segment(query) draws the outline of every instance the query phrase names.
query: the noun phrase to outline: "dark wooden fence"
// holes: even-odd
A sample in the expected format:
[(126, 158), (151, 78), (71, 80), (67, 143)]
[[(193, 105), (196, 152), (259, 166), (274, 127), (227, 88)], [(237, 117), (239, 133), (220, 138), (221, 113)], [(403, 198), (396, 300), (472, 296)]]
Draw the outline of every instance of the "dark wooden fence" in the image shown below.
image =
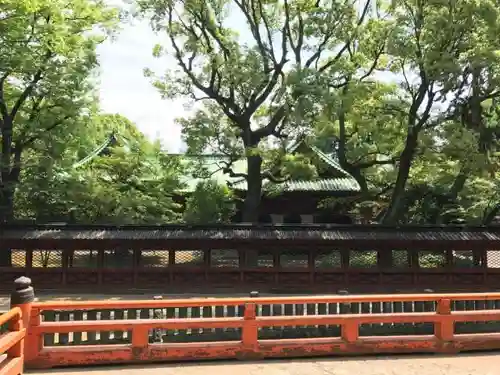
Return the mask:
[[(363, 291), (420, 291), (424, 289), (477, 291), (482, 290), (497, 290), (500, 283), (500, 251), (484, 249), (464, 250), (425, 250), (413, 249), (399, 250), (336, 249), (312, 245), (307, 248), (275, 247), (265, 250), (237, 249), (169, 250), (126, 249), (110, 250), (12, 250), (12, 267), (0, 267), (0, 287), (8, 287), (11, 280), (23, 275), (31, 277), (37, 288), (43, 290), (52, 289), (94, 292), (107, 290), (128, 291), (132, 288), (145, 289), (157, 289), (165, 293), (200, 292), (212, 292), (216, 290), (275, 292), (333, 292), (346, 287), (350, 292)], [(249, 267), (248, 256), (253, 256), (255, 262)]]

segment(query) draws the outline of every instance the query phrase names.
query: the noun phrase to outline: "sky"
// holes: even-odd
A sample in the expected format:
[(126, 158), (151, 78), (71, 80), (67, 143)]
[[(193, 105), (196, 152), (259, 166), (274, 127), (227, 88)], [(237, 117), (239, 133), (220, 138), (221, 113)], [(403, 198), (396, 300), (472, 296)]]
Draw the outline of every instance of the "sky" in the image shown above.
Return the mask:
[[(186, 101), (179, 100), (175, 101), (162, 99), (160, 94), (143, 74), (143, 70), (147, 67), (160, 74), (175, 66), (175, 60), (171, 58), (165, 58), (157, 59), (152, 56), (153, 47), (158, 43), (168, 45), (167, 35), (158, 36), (151, 29), (147, 21), (134, 20), (133, 23), (122, 24), (122, 30), (115, 38), (108, 40), (98, 47), (100, 63), (100, 98), (102, 110), (107, 113), (119, 113), (135, 123), (142, 132), (152, 139), (160, 139), (165, 149), (170, 152), (183, 152), (184, 146), (181, 137), (181, 129), (175, 122), (176, 118), (189, 116), (189, 112), (184, 107)], [(245, 19), (234, 14), (229, 17), (227, 26), (239, 30), (241, 39), (246, 39), (245, 31), (240, 28)], [(127, 0), (106, 0), (110, 5), (128, 8)]]
[(114, 40), (109, 40), (99, 46), (98, 50), (100, 62), (100, 97), (102, 110), (107, 113), (118, 113), (125, 116), (136, 124), (140, 130), (152, 139), (160, 139), (165, 148), (170, 152), (182, 152), (182, 143), (180, 135), (180, 127), (175, 124), (175, 118), (187, 115), (182, 102), (177, 101), (163, 100), (160, 95), (143, 73), (143, 69), (147, 67), (159, 72), (167, 70), (172, 61), (155, 59), (152, 55), (153, 46), (162, 40), (154, 34), (147, 22), (134, 21), (134, 23), (123, 25), (122, 30)]

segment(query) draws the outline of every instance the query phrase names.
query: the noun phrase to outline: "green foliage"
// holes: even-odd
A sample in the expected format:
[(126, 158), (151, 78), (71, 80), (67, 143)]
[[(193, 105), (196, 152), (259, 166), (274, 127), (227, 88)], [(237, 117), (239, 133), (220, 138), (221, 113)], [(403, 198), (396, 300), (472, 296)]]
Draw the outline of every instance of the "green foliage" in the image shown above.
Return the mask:
[[(76, 144), (68, 144), (63, 154), (48, 158), (38, 155), (38, 162), (25, 168), (17, 195), (17, 217), (22, 218), (33, 218), (42, 221), (73, 219), (82, 222), (102, 222), (123, 224), (130, 223), (161, 223), (178, 221), (180, 206), (173, 201), (173, 195), (182, 188), (179, 177), (183, 169), (177, 159), (165, 155), (158, 144), (152, 144), (143, 137), (129, 120), (115, 115), (96, 115), (86, 127), (87, 138), (82, 133)], [(113, 131), (117, 133), (117, 144), (106, 153), (95, 157), (87, 163), (75, 168), (75, 162), (79, 160), (81, 154), (87, 154), (104, 140), (94, 134), (108, 135)]]
[[(0, 69), (0, 127), (1, 131), (0, 188), (0, 221), (11, 219), (13, 212), (13, 198), (27, 154), (35, 147), (47, 144), (56, 129), (70, 137), (75, 128), (84, 124), (80, 119), (92, 111), (95, 102), (94, 83), (94, 69), (97, 65), (96, 47), (114, 27), (118, 19), (116, 10), (105, 5), (103, 1), (76, 0), (70, 2), (58, 0), (37, 1), (33, 0), (13, 1), (2, 2), (2, 10), (0, 18), (0, 54), (2, 58)], [(50, 145), (51, 151), (56, 152), (55, 148), (62, 146), (64, 137), (55, 136), (59, 141)]]
[[(339, 142), (339, 161), (344, 168), (355, 176), (365, 192), (359, 200), (377, 201), (387, 223), (401, 222), (442, 223), (458, 220), (478, 222), (497, 198), (494, 181), (498, 172), (498, 159), (495, 154), (498, 125), (496, 113), (500, 62), (498, 52), (500, 44), (495, 36), (499, 29), (500, 18), (494, 1), (430, 2), (398, 0), (390, 2), (381, 2), (379, 12), (392, 21), (384, 26), (389, 30), (384, 54), (377, 62), (378, 68), (394, 75), (399, 84), (383, 84), (379, 81), (361, 83), (349, 76), (349, 84), (326, 97), (314, 122), (315, 136), (319, 146), (328, 147), (333, 135)], [(473, 185), (478, 191), (468, 190)]]
[(202, 224), (211, 223), (229, 223), (235, 212), (235, 198), (229, 189), (225, 186), (223, 186), (212, 180), (207, 180), (202, 182), (198, 183), (193, 193), (187, 199), (184, 214), (184, 221), (188, 223), (198, 223)]
[[(235, 179), (246, 179), (248, 190), (245, 205), (246, 221), (256, 219), (264, 181), (317, 178), (324, 170), (310, 155), (288, 154), (286, 146), (303, 136), (326, 153), (336, 152), (339, 164), (357, 180), (363, 191), (355, 198), (332, 197), (321, 204), (335, 211), (350, 211), (360, 216), (370, 211), (387, 222), (444, 223), (463, 220), (474, 223), (490, 222), (500, 204), (500, 151), (498, 147), (500, 135), (500, 13), (495, 0), (427, 1), (404, 0), (360, 1), (331, 0), (324, 2), (290, 0), (286, 2), (249, 0), (185, 1), (138, 0), (139, 6), (156, 31), (166, 36), (169, 43), (154, 47), (153, 55), (158, 58), (171, 57), (177, 63), (161, 75), (146, 69), (146, 74), (165, 98), (185, 98), (193, 104), (192, 116), (178, 120), (190, 154), (213, 152), (227, 156), (224, 172)], [(234, 198), (228, 189), (211, 180), (200, 184), (188, 200), (183, 217), (172, 197), (183, 188), (180, 177), (186, 171), (178, 159), (165, 155), (158, 144), (150, 144), (131, 122), (119, 115), (100, 115), (95, 87), (96, 47), (116, 26), (119, 14), (102, 1), (4, 0), (0, 11), (0, 139), (0, 220), (11, 218), (15, 201), (17, 217), (44, 220), (66, 220), (72, 211), (76, 220), (96, 222), (225, 222), (234, 214)], [(102, 155), (85, 160), (113, 132), (119, 140)], [(246, 169), (236, 165), (246, 158)]]

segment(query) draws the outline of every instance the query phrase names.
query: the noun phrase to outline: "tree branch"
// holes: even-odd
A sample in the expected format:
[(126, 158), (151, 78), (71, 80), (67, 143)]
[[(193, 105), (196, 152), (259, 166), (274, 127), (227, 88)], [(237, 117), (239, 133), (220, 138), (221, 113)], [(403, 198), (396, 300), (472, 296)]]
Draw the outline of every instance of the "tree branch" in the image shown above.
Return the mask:
[[(175, 51), (175, 56), (180, 67), (189, 78), (194, 86), (218, 103), (226, 116), (233, 121), (234, 124), (239, 125), (239, 116), (241, 111), (233, 101), (227, 99), (216, 91), (213, 85), (207, 86), (209, 87), (203, 85), (189, 68), (183, 60), (181, 51), (175, 40), (175, 36), (173, 32), (168, 32), (171, 44)], [(170, 7), (168, 13), (168, 21), (170, 29), (173, 29), (173, 17), (172, 15), (174, 11), (172, 7)], [(210, 84), (214, 84), (212, 80)]]
[(32, 136), (22, 142), (20, 142), (20, 147), (23, 149), (29, 146), (30, 146), (37, 140), (47, 133), (48, 133), (72, 117), (72, 115), (67, 115), (60, 119), (61, 120), (55, 122), (50, 126), (46, 128), (41, 133)]
[[(351, 36), (340, 50), (332, 60), (330, 60), (322, 66), (318, 68), (318, 72), (321, 73), (328, 69), (332, 66), (335, 65), (349, 47), (357, 33), (353, 32)], [(355, 31), (361, 26), (365, 19), (368, 13), (371, 4), (371, 0), (367, 0), (362, 11), (362, 13), (358, 21), (356, 26)]]
[(8, 120), (9, 115), (8, 113), (8, 109), (5, 101), (4, 94), (4, 89), (6, 80), (8, 77), (10, 73), (10, 71), (6, 71), (0, 79), (0, 113), (2, 117), (1, 121), (0, 122), (0, 134), (3, 127), (3, 123)]
[(10, 113), (10, 118), (13, 120), (17, 114), (21, 107), (25, 102), (27, 98), (31, 95), (38, 82), (42, 79), (42, 76), (45, 66), (44, 66), (53, 55), (52, 51), (48, 50), (45, 55), (41, 67), (37, 70), (29, 84), (25, 88), (21, 94), (16, 101)]
[(244, 116), (248, 122), (255, 112), (264, 102), (269, 96), (272, 91), (276, 86), (283, 71), (283, 69), (287, 61), (287, 31), (289, 23), (288, 16), (282, 30), (282, 40), (281, 44), (282, 54), (281, 60), (277, 63), (275, 62), (273, 67), (274, 71), (271, 77), (267, 77), (257, 88), (251, 96), (246, 110), (245, 111)]
[(276, 129), (279, 124), (285, 117), (287, 112), (286, 105), (283, 105), (277, 110), (270, 120), (267, 125), (254, 131), (253, 133), (255, 138), (258, 140), (262, 139), (274, 133)]
[(354, 163), (353, 167), (361, 169), (365, 169), (376, 165), (388, 165), (395, 164), (399, 159), (399, 157), (393, 157), (393, 158), (385, 160), (374, 160), (366, 162), (355, 164)]
[(271, 173), (271, 171), (265, 171), (261, 174), (261, 178), (263, 179), (267, 179), (273, 183), (276, 184), (281, 184), (291, 180), (291, 176), (283, 177), (281, 178), (276, 176)]

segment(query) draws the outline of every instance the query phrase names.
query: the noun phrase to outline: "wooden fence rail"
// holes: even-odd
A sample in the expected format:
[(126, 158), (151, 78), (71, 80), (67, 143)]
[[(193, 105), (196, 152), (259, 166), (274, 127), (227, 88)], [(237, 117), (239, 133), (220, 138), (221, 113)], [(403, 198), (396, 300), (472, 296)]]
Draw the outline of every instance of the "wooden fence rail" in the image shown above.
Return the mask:
[(168, 361), (235, 358), (246, 359), (332, 355), (355, 355), (371, 353), (455, 352), (475, 350), (500, 349), (500, 309), (500, 294), (440, 294), (333, 296), (267, 298), (253, 293), (251, 298), (184, 299), (166, 300), (33, 303), (31, 313), (29, 344), (30, 351), (26, 358), (27, 366), (34, 368), (47, 368), (59, 366)]
[(0, 316), (0, 375), (19, 375), (23, 373), (23, 349), (26, 330), (23, 326), (22, 315), (22, 310), (18, 307), (16, 307), (1, 315)]

